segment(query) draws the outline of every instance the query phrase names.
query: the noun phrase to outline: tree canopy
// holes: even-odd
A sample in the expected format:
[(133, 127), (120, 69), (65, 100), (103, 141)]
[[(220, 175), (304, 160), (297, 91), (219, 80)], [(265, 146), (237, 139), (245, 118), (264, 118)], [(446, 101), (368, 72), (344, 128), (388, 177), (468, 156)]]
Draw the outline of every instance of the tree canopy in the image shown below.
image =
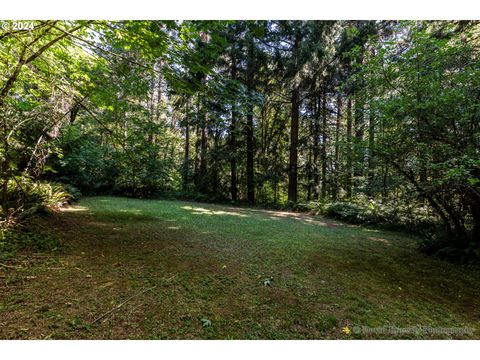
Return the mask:
[(321, 209), (346, 219), (361, 206), (384, 222), (395, 222), (403, 216), (421, 227), (427, 222), (450, 243), (462, 248), (480, 243), (480, 93), (479, 22), (468, 21), (271, 21), (33, 21), (33, 29), (4, 31), (0, 36), (0, 194), (2, 227), (10, 226), (28, 215), (42, 184), (62, 183), (79, 189), (84, 194), (119, 194), (137, 197), (173, 196), (202, 200), (303, 209)]

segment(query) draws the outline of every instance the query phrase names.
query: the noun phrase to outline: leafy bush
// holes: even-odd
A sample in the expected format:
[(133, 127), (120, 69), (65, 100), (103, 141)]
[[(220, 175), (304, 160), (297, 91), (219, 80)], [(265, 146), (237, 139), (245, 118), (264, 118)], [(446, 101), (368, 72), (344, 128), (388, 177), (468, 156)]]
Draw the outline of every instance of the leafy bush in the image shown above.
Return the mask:
[(59, 185), (63, 187), (63, 188), (70, 196), (69, 202), (74, 201), (79, 201), (82, 196), (82, 194), (80, 190), (74, 186), (70, 184), (57, 184)]
[[(159, 143), (153, 144), (146, 138), (141, 131), (130, 133), (124, 144), (116, 146), (108, 142), (104, 142), (99, 134), (92, 134), (84, 135), (82, 125), (75, 124), (64, 129), (58, 140), (64, 154), (50, 160), (51, 167), (57, 169), (50, 177), (57, 181), (71, 184), (78, 188), (84, 193), (90, 195), (97, 195), (104, 194), (148, 198), (155, 197), (166, 192), (173, 192), (180, 179), (174, 160), (159, 156), (163, 145)], [(146, 125), (140, 122), (138, 126)]]
[(473, 242), (467, 243), (462, 247), (459, 247), (457, 243), (453, 241), (446, 233), (437, 231), (436, 233), (429, 234), (420, 244), (420, 250), (429, 255), (433, 255), (446, 260), (462, 263), (480, 263), (480, 245)]
[(369, 212), (368, 208), (364, 208), (358, 205), (353, 203), (343, 202), (337, 202), (333, 203), (326, 207), (325, 214), (332, 217), (351, 223), (357, 224), (368, 223), (372, 222), (373, 218)]
[(80, 196), (80, 192), (72, 186), (58, 183), (40, 182), (34, 181), (26, 177), (16, 177), (8, 182), (8, 191), (7, 204), (8, 214), (1, 214), (2, 222), (0, 222), (0, 227), (7, 227), (13, 223), (23, 220), (38, 212), (60, 207), (75, 200)]
[(414, 202), (385, 202), (377, 201), (363, 197), (358, 197), (349, 202), (339, 202), (323, 204), (317, 204), (317, 211), (327, 216), (335, 218), (349, 223), (356, 224), (375, 225), (387, 228), (420, 233), (433, 232), (438, 226), (438, 220), (435, 216), (432, 210), (422, 204)]
[(322, 209), (324, 204), (320, 202), (316, 201), (311, 201), (307, 202), (303, 202), (291, 203), (288, 203), (284, 210), (290, 210), (302, 212), (322, 212), (321, 209)]

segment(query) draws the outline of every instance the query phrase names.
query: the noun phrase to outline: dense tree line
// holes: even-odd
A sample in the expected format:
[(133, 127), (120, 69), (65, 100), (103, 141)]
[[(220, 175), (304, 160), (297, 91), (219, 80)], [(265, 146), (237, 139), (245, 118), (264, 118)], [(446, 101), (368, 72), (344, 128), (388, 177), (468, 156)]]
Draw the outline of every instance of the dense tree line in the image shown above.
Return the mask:
[(478, 22), (374, 21), (38, 21), (33, 30), (8, 31), (0, 35), (0, 108), (1, 216), (4, 225), (14, 222), (26, 209), (29, 196), (43, 180), (72, 184), (86, 194), (109, 193), (143, 197), (171, 194), (204, 200), (243, 202), (253, 205), (298, 207), (345, 203), (365, 204), (374, 212), (388, 204), (393, 210), (426, 217), (441, 225), (448, 240), (461, 246), (480, 242), (480, 95), (479, 26)]

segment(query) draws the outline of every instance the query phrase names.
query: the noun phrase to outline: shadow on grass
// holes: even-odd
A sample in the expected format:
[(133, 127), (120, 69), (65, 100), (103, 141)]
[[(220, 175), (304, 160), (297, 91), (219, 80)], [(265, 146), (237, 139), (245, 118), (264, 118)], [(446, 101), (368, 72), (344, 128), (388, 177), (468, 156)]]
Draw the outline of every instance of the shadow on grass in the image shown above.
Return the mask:
[[(49, 271), (32, 273), (33, 278), (12, 289), (9, 294), (31, 299), (29, 304), (13, 305), (9, 310), (9, 327), (0, 328), (0, 337), (10, 336), (13, 328), (18, 337), (37, 337), (52, 333), (52, 337), (130, 338), (170, 337), (187, 338), (298, 338), (347, 337), (337, 328), (340, 324), (409, 326), (416, 323), (440, 326), (475, 325), (478, 321), (480, 279), (465, 270), (427, 257), (415, 251), (413, 239), (398, 237), (392, 233), (369, 230), (354, 226), (329, 226), (329, 220), (305, 214), (221, 206), (188, 202), (154, 201), (114, 198), (94, 198), (64, 212), (54, 227), (69, 243), (55, 265), (47, 264)], [(31, 322), (31, 311), (55, 305), (55, 311), (70, 322), (73, 317), (87, 323), (130, 296), (154, 285), (156, 289), (132, 300), (129, 304), (101, 323), (96, 324), (89, 331), (71, 330), (68, 323), (64, 324), (42, 313), (28, 332), (19, 332), (24, 325)], [(206, 331), (198, 320), (204, 317), (213, 320), (213, 326)], [(268, 276), (275, 279), (270, 286), (263, 285), (262, 280)]]

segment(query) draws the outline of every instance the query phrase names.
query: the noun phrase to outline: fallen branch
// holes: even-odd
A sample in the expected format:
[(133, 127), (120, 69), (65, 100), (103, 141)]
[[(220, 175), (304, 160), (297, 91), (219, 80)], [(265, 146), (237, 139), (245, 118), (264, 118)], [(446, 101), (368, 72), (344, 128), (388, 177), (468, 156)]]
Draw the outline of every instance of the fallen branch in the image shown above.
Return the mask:
[(0, 266), (7, 268), (14, 269), (20, 269), (23, 267), (17, 266), (8, 265), (1, 263), (0, 262)]
[(118, 310), (124, 305), (132, 299), (142, 294), (155, 288), (157, 287), (155, 285), (154, 287), (148, 288), (141, 291), (131, 296), (121, 303), (107, 312), (102, 315), (94, 320), (91, 324), (92, 325), (106, 317), (108, 315)]

